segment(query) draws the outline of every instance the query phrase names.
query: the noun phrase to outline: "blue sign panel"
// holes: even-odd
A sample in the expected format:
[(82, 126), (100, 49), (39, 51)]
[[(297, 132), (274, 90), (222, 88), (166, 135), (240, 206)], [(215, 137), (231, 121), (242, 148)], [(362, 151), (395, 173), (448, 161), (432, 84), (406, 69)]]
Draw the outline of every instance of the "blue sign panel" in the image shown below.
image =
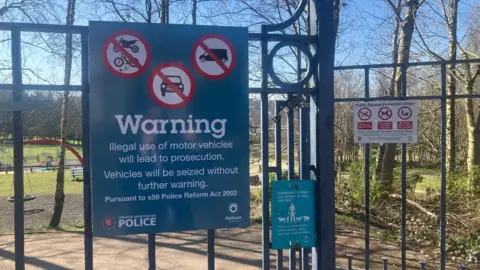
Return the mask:
[(91, 154), (94, 234), (100, 236), (239, 227), (249, 226), (249, 172), (248, 81), (248, 28), (97, 22), (90, 22), (89, 32), (90, 68), (91, 91), (90, 96)]
[(315, 247), (315, 220), (314, 201), (315, 203), (314, 188), (315, 182), (312, 180), (295, 180), (289, 181), (284, 180), (272, 182), (272, 249), (286, 249), (298, 246), (303, 247)]

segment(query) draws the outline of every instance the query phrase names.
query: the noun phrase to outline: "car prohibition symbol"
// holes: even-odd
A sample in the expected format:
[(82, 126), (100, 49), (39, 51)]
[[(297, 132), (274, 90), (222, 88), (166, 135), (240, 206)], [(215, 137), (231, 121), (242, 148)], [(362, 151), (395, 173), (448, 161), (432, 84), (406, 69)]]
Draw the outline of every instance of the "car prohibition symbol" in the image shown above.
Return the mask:
[[(172, 75), (167, 75), (168, 80), (173, 84), (183, 93), (184, 91), (184, 85), (180, 76)], [(175, 92), (164, 80), (161, 85), (161, 90), (162, 96), (165, 96), (167, 92)]]
[[(227, 50), (225, 49), (210, 49), (212, 53), (224, 63), (228, 61), (228, 57)], [(206, 52), (201, 55), (200, 55), (199, 59), (201, 62), (210, 61), (216, 61), (207, 53), (209, 52)]]

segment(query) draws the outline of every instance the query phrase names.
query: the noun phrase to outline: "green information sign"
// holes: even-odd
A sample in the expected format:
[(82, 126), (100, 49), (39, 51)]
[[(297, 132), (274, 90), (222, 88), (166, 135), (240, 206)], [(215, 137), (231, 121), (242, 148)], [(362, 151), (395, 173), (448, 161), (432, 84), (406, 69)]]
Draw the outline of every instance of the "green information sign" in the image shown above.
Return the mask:
[(290, 181), (284, 180), (282, 181), (274, 181), (272, 184), (272, 245), (273, 249), (286, 249), (294, 247), (297, 245), (301, 247), (315, 247), (315, 220), (314, 201), (315, 203), (314, 189), (315, 181), (311, 180), (292, 180)]

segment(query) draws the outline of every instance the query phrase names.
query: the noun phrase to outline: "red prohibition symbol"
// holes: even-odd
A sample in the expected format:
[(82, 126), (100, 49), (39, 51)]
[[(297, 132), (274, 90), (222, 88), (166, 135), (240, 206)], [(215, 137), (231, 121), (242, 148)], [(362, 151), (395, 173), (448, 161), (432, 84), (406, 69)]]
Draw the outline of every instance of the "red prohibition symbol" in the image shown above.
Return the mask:
[(372, 114), (370, 109), (368, 108), (361, 108), (358, 112), (357, 114), (360, 119), (364, 121), (369, 120), (371, 118)]
[(379, 109), (378, 113), (378, 117), (382, 120), (389, 120), (392, 116), (392, 110), (388, 107), (383, 107)]
[(102, 53), (104, 63), (109, 70), (115, 75), (124, 78), (133, 78), (138, 76), (144, 72), (148, 66), (151, 60), (151, 53), (150, 48), (146, 40), (142, 36), (137, 33), (132, 31), (125, 30), (113, 34), (107, 39), (103, 46)]
[(156, 103), (163, 107), (173, 109), (185, 106), (192, 98), (195, 92), (195, 86), (194, 77), (188, 69), (179, 63), (169, 62), (160, 65), (150, 74), (149, 87), (150, 94)]
[(233, 70), (236, 63), (236, 52), (231, 42), (226, 38), (220, 35), (212, 34), (202, 36), (194, 45), (191, 56), (193, 65), (198, 73), (208, 79), (216, 80), (226, 78)]
[(399, 108), (398, 113), (397, 113), (399, 118), (403, 119), (401, 120), (406, 120), (410, 119), (412, 115), (412, 111), (410, 107), (406, 106), (402, 106), (404, 107)]

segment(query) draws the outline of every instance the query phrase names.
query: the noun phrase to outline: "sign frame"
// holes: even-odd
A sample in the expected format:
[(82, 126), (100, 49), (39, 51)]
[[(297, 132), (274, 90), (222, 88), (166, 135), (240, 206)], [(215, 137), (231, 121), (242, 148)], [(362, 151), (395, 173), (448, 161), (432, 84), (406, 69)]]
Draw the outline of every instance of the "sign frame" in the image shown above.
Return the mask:
[[(272, 182), (272, 249), (286, 249), (300, 247), (304, 248), (309, 247), (315, 247), (316, 241), (315, 231), (316, 221), (315, 210), (316, 204), (315, 185), (316, 181), (312, 180), (278, 180)], [(301, 210), (302, 215), (298, 214)]]
[[(169, 25), (110, 22), (90, 22), (89, 30), (90, 94), (90, 118), (93, 233), (97, 237), (134, 234), (146, 234), (227, 228), (244, 228), (250, 226), (249, 141), (248, 103), (248, 28), (242, 27)], [(149, 47), (154, 48), (143, 73), (127, 79), (112, 72), (103, 57), (106, 48), (113, 49), (108, 39), (131, 31), (144, 37)], [(191, 61), (192, 46), (202, 37), (212, 34), (223, 36), (235, 47), (235, 67), (221, 80), (207, 78), (194, 72), (194, 65)], [(190, 78), (191, 87), (187, 101), (178, 106), (162, 106), (155, 97), (152, 82), (157, 70), (165, 67), (178, 67)], [(183, 35), (187, 30), (193, 35)], [(173, 41), (166, 45), (165, 39)]]
[[(414, 143), (417, 141), (418, 125), (418, 110), (417, 101), (413, 100), (404, 100), (394, 101), (364, 101), (353, 103), (354, 129), (354, 143), (362, 144), (371, 143)], [(362, 119), (359, 112), (366, 109), (372, 112), (370, 119)], [(409, 110), (408, 117), (404, 119), (399, 112), (406, 107)], [(381, 111), (388, 112), (381, 115)]]

